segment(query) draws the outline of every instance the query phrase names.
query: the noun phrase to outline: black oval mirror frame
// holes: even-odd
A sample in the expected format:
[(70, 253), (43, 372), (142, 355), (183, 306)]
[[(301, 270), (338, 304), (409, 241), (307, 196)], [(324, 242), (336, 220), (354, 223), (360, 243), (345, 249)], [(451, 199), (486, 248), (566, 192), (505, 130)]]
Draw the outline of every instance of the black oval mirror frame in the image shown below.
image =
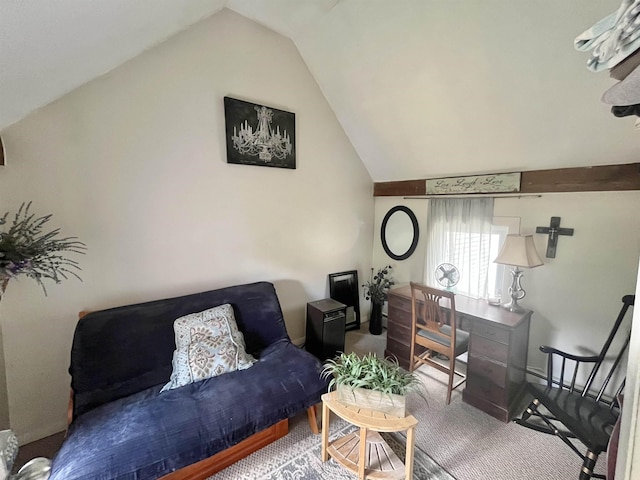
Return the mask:
[[(405, 206), (395, 206), (388, 211), (383, 220), (381, 227), (381, 239), (383, 248), (388, 256), (395, 260), (404, 260), (410, 257), (415, 250), (416, 249), (419, 237), (419, 228), (416, 216), (415, 215), (412, 210)], [(408, 216), (412, 223), (413, 229), (413, 239), (411, 244), (407, 251), (399, 254), (391, 251), (387, 242), (386, 235), (386, 227), (388, 222), (392, 215), (397, 212), (404, 212)]]

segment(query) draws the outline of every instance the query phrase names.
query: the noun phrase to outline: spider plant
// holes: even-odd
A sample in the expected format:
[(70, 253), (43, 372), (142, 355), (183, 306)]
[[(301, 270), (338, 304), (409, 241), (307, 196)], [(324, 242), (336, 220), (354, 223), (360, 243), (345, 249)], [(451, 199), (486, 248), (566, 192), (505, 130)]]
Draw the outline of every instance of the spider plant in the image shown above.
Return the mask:
[(411, 391), (419, 391), (422, 384), (415, 374), (406, 371), (399, 366), (397, 360), (391, 358), (381, 359), (370, 352), (361, 357), (353, 352), (348, 354), (342, 353), (334, 359), (326, 360), (322, 372), (324, 378), (332, 377), (329, 383), (329, 391), (342, 385), (352, 388), (362, 388), (377, 391), (388, 394), (403, 395)]

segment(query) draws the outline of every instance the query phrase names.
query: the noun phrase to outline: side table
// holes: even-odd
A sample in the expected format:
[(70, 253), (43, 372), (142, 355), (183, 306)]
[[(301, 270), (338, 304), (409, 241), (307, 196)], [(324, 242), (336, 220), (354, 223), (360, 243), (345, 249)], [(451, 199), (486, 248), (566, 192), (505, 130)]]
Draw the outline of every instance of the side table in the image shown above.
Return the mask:
[[(411, 480), (413, 472), (414, 440), (414, 429), (418, 422), (413, 416), (398, 417), (374, 410), (361, 408), (344, 404), (339, 401), (336, 392), (332, 392), (322, 395), (323, 406), (322, 423), (322, 462), (328, 461), (330, 455), (340, 464), (357, 475), (358, 480), (363, 480), (367, 478), (384, 479), (402, 479)], [(328, 440), (331, 411), (348, 422), (359, 427), (359, 431), (340, 438), (329, 444)], [(406, 454), (404, 465), (377, 432), (395, 432), (397, 431), (407, 431)]]

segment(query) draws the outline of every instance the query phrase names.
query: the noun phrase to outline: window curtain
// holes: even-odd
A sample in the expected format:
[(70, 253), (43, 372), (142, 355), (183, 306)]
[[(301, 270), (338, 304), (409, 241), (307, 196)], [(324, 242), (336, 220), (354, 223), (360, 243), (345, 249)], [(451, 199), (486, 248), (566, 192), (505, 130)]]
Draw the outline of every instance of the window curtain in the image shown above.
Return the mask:
[(427, 248), (425, 266), (425, 284), (438, 288), (443, 288), (436, 280), (435, 273), (437, 266), (443, 263), (450, 263), (458, 268), (461, 278), (453, 290), (477, 298), (485, 298), (487, 294), (487, 283), (490, 258), (491, 229), (494, 198), (474, 198), (472, 199), (430, 199), (427, 222)]

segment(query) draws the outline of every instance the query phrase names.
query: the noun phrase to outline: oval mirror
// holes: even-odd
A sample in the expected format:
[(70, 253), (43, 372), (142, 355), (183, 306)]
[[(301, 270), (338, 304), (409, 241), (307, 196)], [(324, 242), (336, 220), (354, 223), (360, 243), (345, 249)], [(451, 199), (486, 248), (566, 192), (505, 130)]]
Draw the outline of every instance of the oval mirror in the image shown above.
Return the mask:
[(381, 239), (383, 248), (389, 257), (396, 260), (403, 260), (408, 258), (415, 250), (418, 242), (419, 234), (419, 229), (417, 220), (415, 215), (408, 207), (402, 206), (395, 206), (388, 211), (383, 220), (381, 228)]

